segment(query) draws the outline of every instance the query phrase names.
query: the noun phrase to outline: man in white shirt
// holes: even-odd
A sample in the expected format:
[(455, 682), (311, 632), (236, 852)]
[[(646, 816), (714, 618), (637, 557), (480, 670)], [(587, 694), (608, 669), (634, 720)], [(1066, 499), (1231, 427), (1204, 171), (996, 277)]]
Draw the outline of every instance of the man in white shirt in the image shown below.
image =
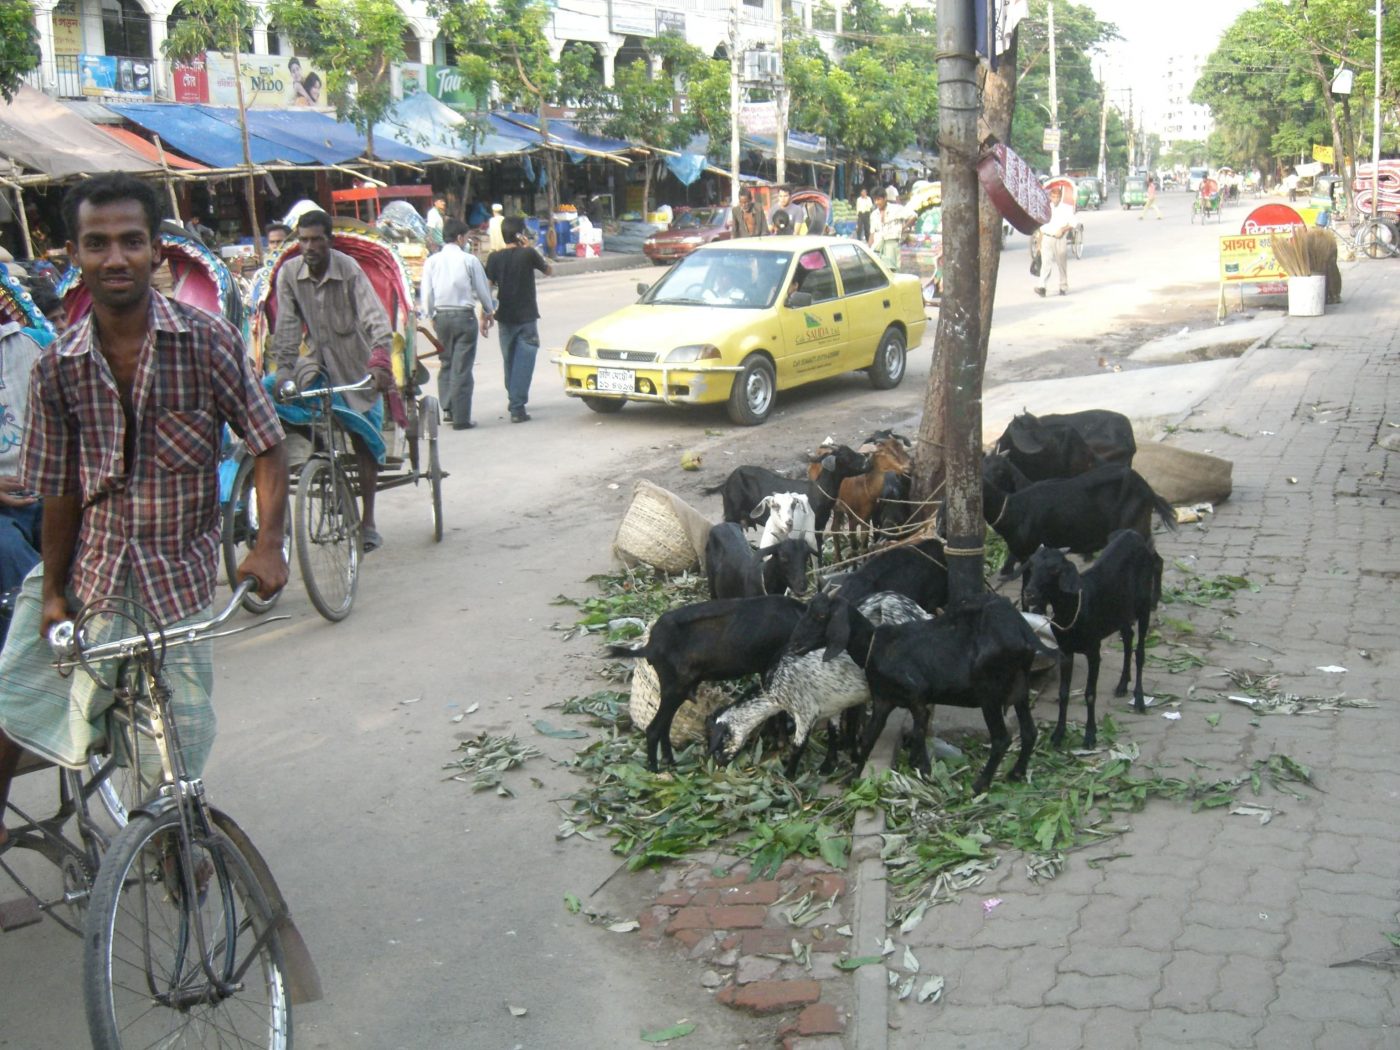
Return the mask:
[(1069, 233), (1074, 225), (1075, 211), (1073, 203), (1064, 200), (1062, 186), (1057, 184), (1050, 189), (1050, 198), (1052, 207), (1050, 219), (1039, 230), (1041, 241), (1042, 267), (1039, 282), (1035, 287), (1036, 294), (1041, 297), (1045, 296), (1050, 277), (1052, 261), (1059, 271), (1059, 295), (1068, 295), (1067, 266)]
[(466, 430), (476, 426), (472, 419), (473, 370), (479, 334), (477, 315), (478, 305), (482, 313), (482, 324), (488, 332), (496, 307), (483, 267), (475, 256), (464, 250), (469, 227), (462, 220), (450, 219), (445, 224), (443, 249), (426, 260), (421, 281), (421, 314), (432, 319), (437, 336), (443, 347), (438, 377), (439, 400), (454, 430)]
[(491, 207), (492, 215), (488, 222), (488, 242), (490, 251), (502, 250), (507, 246), (502, 233), (502, 225), (504, 221), (503, 206), (499, 203), (494, 203)]
[(425, 219), (429, 240), (429, 246), (430, 250), (437, 248), (445, 243), (444, 232), (444, 223), (447, 203), (445, 197), (435, 197)]

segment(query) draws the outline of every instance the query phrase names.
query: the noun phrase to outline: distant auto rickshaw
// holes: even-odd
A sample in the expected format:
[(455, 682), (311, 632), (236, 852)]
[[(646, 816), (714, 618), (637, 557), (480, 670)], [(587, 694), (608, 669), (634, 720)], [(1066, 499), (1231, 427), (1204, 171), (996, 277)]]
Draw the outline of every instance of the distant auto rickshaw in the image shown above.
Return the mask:
[(1130, 209), (1134, 207), (1145, 207), (1147, 200), (1147, 179), (1142, 176), (1133, 175), (1125, 178), (1120, 194), (1120, 201), (1122, 209)]
[(1104, 198), (1104, 194), (1101, 181), (1096, 177), (1089, 176), (1079, 179), (1076, 184), (1076, 207), (1080, 209), (1091, 208), (1098, 211)]
[(1345, 183), (1343, 177), (1338, 175), (1320, 175), (1315, 177), (1308, 201), (1308, 207), (1329, 211), (1345, 211)]

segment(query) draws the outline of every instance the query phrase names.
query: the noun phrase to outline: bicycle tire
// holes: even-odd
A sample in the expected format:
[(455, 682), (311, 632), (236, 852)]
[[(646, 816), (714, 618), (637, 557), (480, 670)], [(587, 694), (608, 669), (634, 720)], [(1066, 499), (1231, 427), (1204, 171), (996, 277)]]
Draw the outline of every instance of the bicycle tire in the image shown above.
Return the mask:
[(430, 489), (434, 542), (441, 542), (444, 530), (442, 499), (442, 473), (439, 456), (438, 441), (434, 436), (427, 440), (428, 450), (428, 477)]
[[(227, 580), (231, 588), (236, 587), (236, 575), (239, 564), (251, 550), (258, 537), (259, 521), (253, 477), (254, 457), (245, 457), (236, 471), (229, 499), (225, 505), (222, 529), (222, 545)], [(269, 611), (276, 603), (280, 595), (280, 590), (270, 599), (262, 599), (253, 591), (243, 598), (242, 606), (247, 612), (257, 615)], [(283, 550), (284, 560), (291, 555), (292, 534), (290, 524), (284, 516), (284, 537)]]
[[(195, 843), (183, 838), (179, 811), (171, 809), (157, 816), (138, 814), (114, 840), (103, 861), (90, 900), (84, 929), (83, 986), (85, 1009), (94, 1050), (192, 1046), (256, 1047), (260, 1050), (291, 1050), (292, 1040), (291, 1006), (284, 958), (273, 912), (246, 859), (226, 836), (215, 830)], [(221, 992), (205, 971), (206, 965), (229, 990)]]
[(1365, 221), (1357, 232), (1355, 240), (1358, 249), (1372, 259), (1392, 257), (1397, 253), (1397, 246), (1394, 237), (1394, 231), (1380, 221), (1371, 219)]
[(307, 461), (299, 479), (296, 498), (296, 545), (298, 562), (308, 595), (319, 614), (334, 623), (343, 620), (352, 609), (357, 584), (362, 540), (355, 499), (344, 476), (333, 473), (331, 463), (322, 456)]

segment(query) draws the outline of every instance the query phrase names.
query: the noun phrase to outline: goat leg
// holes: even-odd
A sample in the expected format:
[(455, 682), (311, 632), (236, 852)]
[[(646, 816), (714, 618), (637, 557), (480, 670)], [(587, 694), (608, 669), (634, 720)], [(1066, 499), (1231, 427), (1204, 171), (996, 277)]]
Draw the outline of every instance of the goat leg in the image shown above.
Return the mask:
[(1083, 747), (1088, 750), (1096, 747), (1096, 722), (1095, 711), (1096, 689), (1101, 660), (1100, 643), (1094, 642), (1085, 653), (1088, 666), (1085, 690), (1086, 718)]
[[(826, 729), (827, 751), (819, 770), (819, 776), (828, 777), (835, 770), (838, 750), (841, 742), (841, 734), (838, 728), (836, 719), (828, 720)], [(788, 779), (792, 779), (796, 768), (794, 763), (792, 767), (793, 772), (788, 773)]]
[(1126, 693), (1129, 680), (1133, 643), (1133, 631), (1130, 623), (1126, 623), (1120, 629), (1119, 634), (1123, 649), (1123, 664), (1121, 676), (1114, 692), (1114, 697), (1123, 697)]
[(927, 743), (933, 708), (932, 704), (922, 704), (911, 711), (913, 723), (907, 739), (910, 765), (928, 779), (931, 775), (931, 763)]
[(986, 792), (1004, 755), (1009, 748), (1010, 736), (1005, 724), (1002, 704), (1003, 696), (998, 695), (993, 701), (982, 703), (982, 710), (990, 739), (989, 756), (985, 766), (973, 785), (974, 796)]
[(1059, 667), (1060, 671), (1059, 686), (1059, 708), (1056, 726), (1051, 736), (1051, 742), (1056, 748), (1061, 745), (1066, 732), (1067, 713), (1073, 666), (1073, 653), (1062, 650), (1059, 654)]
[(1023, 671), (1018, 672), (1011, 691), (1012, 701), (1018, 720), (1021, 747), (1017, 762), (1009, 774), (1009, 780), (1020, 781), (1026, 776), (1031, 755), (1037, 736), (1037, 731), (1031, 711), (1029, 696), (1029, 675)]
[(1134, 689), (1134, 708), (1136, 712), (1141, 713), (1145, 712), (1146, 708), (1142, 685), (1142, 675), (1145, 658), (1145, 643), (1151, 611), (1147, 611), (1138, 617), (1136, 653), (1136, 679)]
[(854, 760), (854, 766), (848, 778), (848, 783), (853, 783), (858, 780), (874, 746), (883, 731), (893, 705), (884, 701), (872, 698), (872, 714)]

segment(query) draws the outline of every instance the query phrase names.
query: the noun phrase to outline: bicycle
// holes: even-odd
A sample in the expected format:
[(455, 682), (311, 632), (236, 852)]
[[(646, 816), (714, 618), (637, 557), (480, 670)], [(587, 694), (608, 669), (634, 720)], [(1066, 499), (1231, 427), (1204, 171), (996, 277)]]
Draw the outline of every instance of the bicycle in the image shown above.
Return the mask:
[(1081, 223), (1076, 225), (1069, 231), (1069, 239), (1068, 248), (1076, 260), (1082, 259), (1084, 248), (1084, 225)]
[[(1333, 216), (1326, 226), (1338, 240), (1340, 250), (1352, 253), (1352, 257), (1363, 254), (1372, 259), (1392, 258), (1400, 256), (1400, 227), (1388, 219), (1375, 217), (1352, 211), (1344, 220)], [(1349, 229), (1344, 233), (1341, 228), (1344, 224)]]
[[(16, 879), (35, 907), (83, 938), (83, 993), (90, 1034), (96, 1050), (157, 1046), (242, 1046), (288, 1050), (292, 1042), (292, 1006), (321, 998), (318, 973), (269, 868), (244, 831), (231, 818), (208, 803), (203, 782), (186, 771), (163, 669), (167, 649), (282, 619), (273, 616), (231, 631), (218, 631), (238, 607), (253, 581), (245, 581), (219, 615), (168, 634), (139, 603), (121, 597), (90, 602), (73, 622), (58, 625), (49, 633), (61, 674), (80, 668), (113, 694), (109, 736), (125, 742), (126, 761), (139, 768), (146, 741), (155, 751), (161, 773), (155, 791), (129, 808), (124, 826), (110, 839), (89, 814), (87, 804), (98, 783), (73, 770), (60, 770), (60, 808), (53, 818), (35, 821), (10, 804), (22, 820), (5, 848), (30, 848), (52, 860), (64, 874), (62, 895), (46, 901)], [(100, 616), (133, 625), (133, 635), (94, 645), (84, 642)], [(62, 825), (77, 817), (77, 842), (63, 835)], [(119, 661), (109, 681), (100, 674), (97, 664)]]

